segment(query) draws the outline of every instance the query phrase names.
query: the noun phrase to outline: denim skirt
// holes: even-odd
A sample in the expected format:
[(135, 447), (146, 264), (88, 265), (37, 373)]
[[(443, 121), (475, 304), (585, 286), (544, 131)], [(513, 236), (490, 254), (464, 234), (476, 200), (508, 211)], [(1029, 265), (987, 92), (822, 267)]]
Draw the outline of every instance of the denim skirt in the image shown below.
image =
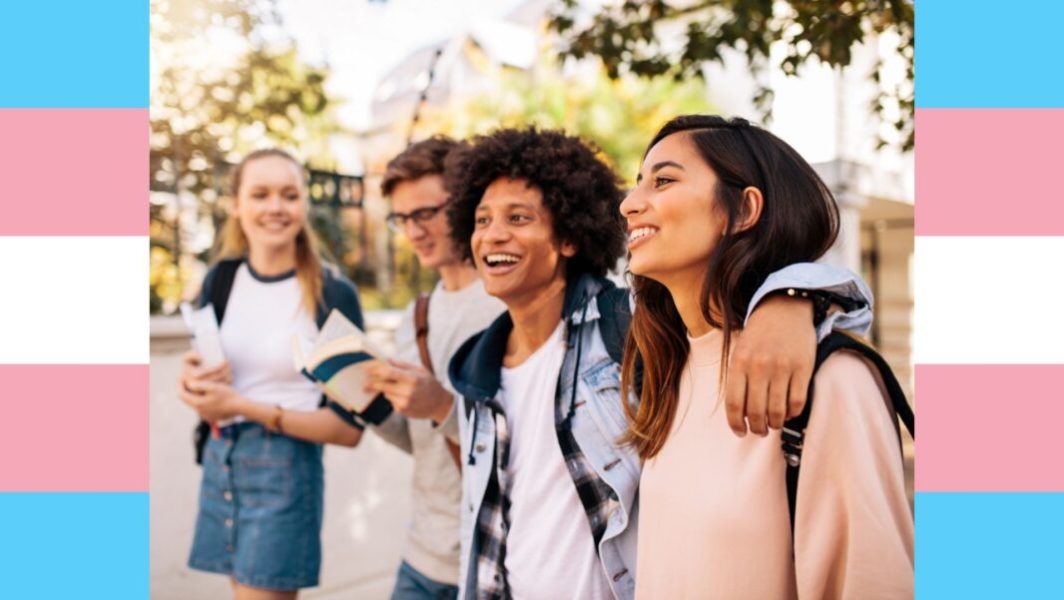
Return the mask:
[(205, 448), (198, 514), (189, 564), (190, 568), (229, 575), (242, 585), (273, 590), (291, 590), (318, 585), (321, 556), (320, 536), (323, 512), (322, 446), (269, 432), (259, 424), (245, 422), (223, 428), (221, 438), (211, 436)]

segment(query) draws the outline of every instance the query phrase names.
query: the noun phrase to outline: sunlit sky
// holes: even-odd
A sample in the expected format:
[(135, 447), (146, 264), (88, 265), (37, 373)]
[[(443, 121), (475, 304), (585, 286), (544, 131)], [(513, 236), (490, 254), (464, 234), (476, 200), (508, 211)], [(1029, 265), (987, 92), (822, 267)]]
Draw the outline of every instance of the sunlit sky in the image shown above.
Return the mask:
[[(500, 18), (525, 0), (388, 0), (382, 3), (363, 0), (279, 0), (285, 32), (295, 37), (302, 57), (311, 62), (327, 61), (332, 68), (329, 90), (343, 102), (337, 114), (343, 125), (357, 130), (368, 127), (370, 99), (378, 79), (415, 49), (471, 30), (478, 20)], [(776, 114), (773, 129), (793, 144), (812, 162), (832, 159), (839, 154), (839, 138), (830, 132), (836, 125), (838, 90), (829, 70), (811, 65), (804, 69), (806, 76), (797, 80), (777, 74), (772, 80), (777, 92)], [(724, 79), (730, 84), (724, 87), (711, 85), (711, 98), (725, 111), (757, 119), (749, 99), (752, 90), (736, 79), (734, 73)], [(906, 169), (900, 156), (886, 156), (878, 152), (861, 158), (870, 161), (888, 160), (893, 168)], [(874, 135), (874, 131), (850, 122), (845, 129), (862, 128), (861, 136)], [(869, 66), (860, 66), (860, 73), (852, 73), (862, 80)], [(849, 101), (858, 102), (854, 95)]]
[[(367, 0), (277, 0), (283, 23), (283, 36), (295, 39), (301, 57), (311, 64), (328, 64), (332, 72), (326, 87), (338, 105), (336, 113), (341, 125), (353, 132), (369, 128), (371, 99), (379, 79), (415, 50), (478, 28), (482, 22), (501, 18), (528, 0), (390, 0), (374, 2)], [(805, 65), (802, 78), (788, 78), (775, 70), (770, 78), (776, 93), (771, 129), (789, 142), (811, 162), (827, 161), (842, 156), (905, 175), (905, 197), (912, 198), (913, 155), (902, 156), (889, 148), (883, 151), (873, 150), (877, 126), (868, 119), (867, 73), (871, 71), (870, 53), (855, 54), (855, 62), (842, 79), (835, 76), (828, 67)], [(707, 95), (725, 113), (758, 120), (759, 114), (752, 106), (753, 80), (744, 64), (731, 61), (732, 67), (709, 66)], [(236, 54), (243, 43), (217, 31), (207, 43), (183, 50), (182, 61), (215, 65)], [(896, 61), (885, 74), (890, 78), (901, 76), (901, 64)], [(880, 44), (889, 48), (892, 39), (885, 37)], [(354, 156), (348, 169), (359, 169)], [(587, 0), (589, 4), (598, 4), (602, 0)], [(157, 66), (153, 60), (153, 77)]]
[(366, 0), (282, 0), (278, 2), (286, 32), (293, 36), (304, 59), (313, 63), (327, 62), (333, 71), (329, 81), (329, 92), (339, 97), (343, 103), (337, 114), (342, 125), (356, 130), (368, 126), (370, 98), (378, 79), (414, 50), (431, 43), (452, 37), (466, 31), (479, 19), (499, 18), (521, 4), (523, 0), (391, 0), (371, 3)]

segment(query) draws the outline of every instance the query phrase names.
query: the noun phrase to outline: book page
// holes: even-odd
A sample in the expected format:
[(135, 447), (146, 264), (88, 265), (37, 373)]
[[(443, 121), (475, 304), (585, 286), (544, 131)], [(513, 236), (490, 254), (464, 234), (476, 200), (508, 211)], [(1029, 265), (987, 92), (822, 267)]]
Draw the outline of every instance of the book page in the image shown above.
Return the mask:
[(189, 303), (185, 302), (180, 305), (182, 315), (193, 336), (193, 345), (204, 361), (201, 367), (208, 368), (215, 367), (226, 360), (221, 341), (219, 328), (212, 305), (208, 304), (200, 309), (193, 309)]
[(316, 348), (335, 340), (351, 335), (355, 335), (361, 338), (364, 336), (363, 332), (344, 315), (340, 311), (333, 309), (322, 326), (314, 345), (316, 350)]
[(349, 410), (360, 413), (367, 407), (375, 395), (364, 392), (363, 387), (368, 378), (367, 368), (377, 361), (373, 359), (385, 359), (387, 355), (370, 341), (367, 335), (340, 312), (334, 308), (329, 314), (313, 344), (293, 337), (293, 361), (296, 369), (315, 382), (326, 395)]
[[(316, 354), (327, 345), (345, 338), (354, 338), (360, 342), (359, 349), (368, 353), (379, 359), (385, 359), (389, 356), (371, 341), (368, 335), (359, 328), (337, 309), (333, 309), (323, 325), (311, 352), (312, 355)], [(347, 344), (341, 344), (342, 347), (352, 347)]]
[(367, 367), (372, 361), (366, 361), (358, 364), (351, 365), (338, 372), (329, 380), (320, 384), (326, 395), (349, 410), (360, 413), (364, 410), (376, 395), (364, 392), (363, 387), (368, 379)]

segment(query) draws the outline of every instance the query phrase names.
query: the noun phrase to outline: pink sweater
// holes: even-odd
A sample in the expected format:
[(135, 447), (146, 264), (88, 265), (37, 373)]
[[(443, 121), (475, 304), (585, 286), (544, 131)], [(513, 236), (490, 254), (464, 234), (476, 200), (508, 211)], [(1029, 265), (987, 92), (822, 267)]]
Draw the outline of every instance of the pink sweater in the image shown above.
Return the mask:
[(899, 444), (875, 375), (857, 355), (841, 352), (828, 359), (816, 375), (816, 398), (807, 431), (798, 492), (793, 561), (780, 435), (775, 432), (764, 438), (751, 434), (739, 439), (728, 427), (719, 386), (721, 335), (716, 331), (691, 341), (691, 355), (680, 382), (677, 413), (663, 451), (645, 463), (641, 481), (636, 596), (645, 599), (673, 598), (768, 599), (799, 598), (910, 598), (913, 594), (913, 519), (905, 492)]

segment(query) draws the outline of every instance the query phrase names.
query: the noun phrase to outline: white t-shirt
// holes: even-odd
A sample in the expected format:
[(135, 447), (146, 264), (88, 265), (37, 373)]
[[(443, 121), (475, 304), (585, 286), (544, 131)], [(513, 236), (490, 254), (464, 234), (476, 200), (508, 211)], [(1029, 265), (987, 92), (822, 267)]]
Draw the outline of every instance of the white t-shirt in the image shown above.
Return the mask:
[[(237, 270), (220, 330), (220, 337), (224, 353), (231, 366), (234, 391), (258, 403), (280, 406), (286, 410), (313, 411), (319, 407), (321, 392), (294, 368), (291, 349), (291, 336), (295, 334), (314, 340), (319, 329), (303, 305), (301, 288), (295, 274), (282, 278), (256, 278), (244, 262)], [(220, 425), (243, 421), (243, 417), (237, 417)]]
[[(448, 373), (449, 362), (460, 346), (472, 336), (486, 328), (507, 309), (501, 300), (487, 294), (479, 278), (459, 290), (446, 290), (440, 281), (431, 293), (428, 317), (428, 350), (436, 377), (445, 388), (454, 392)], [(411, 302), (406, 308), (395, 335), (397, 359), (420, 365), (421, 361), (417, 344), (414, 318), (415, 302)]]
[(516, 599), (611, 598), (610, 588), (596, 551), (588, 519), (562, 455), (555, 428), (555, 391), (565, 352), (563, 336), (564, 323), (560, 322), (550, 338), (520, 366), (502, 369), (499, 399), (505, 411), (510, 435), (509, 461), (506, 474), (510, 482), (510, 528), (507, 535), (505, 565), (512, 595)]
[[(457, 435), (458, 410), (439, 429), (425, 419), (408, 419), (395, 413), (373, 430), (384, 439), (406, 452), (413, 454), (415, 460), (411, 499), (411, 522), (403, 558), (423, 575), (437, 582), (457, 585), (460, 564), (459, 543), (461, 476), (447, 447), (444, 437), (450, 431)], [(431, 294), (428, 318), (428, 350), (436, 379), (453, 393), (453, 388), (447, 375), (448, 362), (463, 342), (489, 325), (506, 309), (504, 303), (484, 292), (482, 281), (478, 279), (459, 290), (447, 291), (440, 282)], [(396, 333), (396, 358), (420, 366), (421, 360), (417, 344), (414, 317), (414, 302), (404, 312)], [(463, 405), (459, 396), (458, 407)]]

